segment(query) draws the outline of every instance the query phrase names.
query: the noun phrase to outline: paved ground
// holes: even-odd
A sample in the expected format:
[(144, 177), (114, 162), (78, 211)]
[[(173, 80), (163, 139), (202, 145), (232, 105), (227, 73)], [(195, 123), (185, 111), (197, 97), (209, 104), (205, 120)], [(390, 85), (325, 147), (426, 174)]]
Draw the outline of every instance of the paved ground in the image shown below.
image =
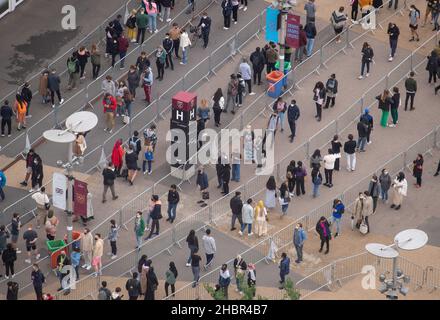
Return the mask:
[[(377, 129), (373, 136), (374, 143), (368, 147), (368, 152), (362, 155), (359, 161), (359, 166), (357, 171), (351, 174), (341, 171), (335, 178), (335, 187), (330, 190), (322, 191), (322, 196), (312, 201), (294, 201), (289, 211), (289, 216), (299, 217), (313, 208), (315, 208), (333, 198), (354, 181), (358, 181), (364, 177), (394, 155), (400, 152), (412, 142), (414, 142), (428, 132), (432, 127), (438, 123), (438, 119), (432, 116), (434, 113), (432, 103), (423, 108), (418, 107), (415, 113), (407, 113), (401, 112), (401, 116), (399, 127), (395, 129), (379, 129), (380, 134), (384, 130), (388, 130), (385, 138), (382, 133), (379, 140), (374, 137), (379, 136)], [(341, 92), (338, 98), (338, 105), (335, 110), (330, 110), (328, 117), (324, 115), (324, 121), (329, 121), (335, 117), (339, 106), (344, 105), (348, 106), (353, 102), (354, 98), (367, 88), (372, 86), (379, 79), (379, 75), (373, 71), (372, 76), (367, 81), (363, 81), (355, 90), (360, 90), (354, 93), (353, 88), (347, 81), (340, 81), (341, 88)], [(295, 98), (301, 102), (302, 110), (303, 114), (301, 119), (312, 119), (313, 110), (305, 107), (306, 105), (310, 105), (310, 96), (308, 93), (318, 77), (313, 76), (301, 85), (304, 89), (295, 93)], [(336, 68), (344, 75), (338, 79), (354, 79), (358, 73), (353, 72), (353, 68), (341, 68), (359, 64), (355, 58), (357, 54), (357, 50), (350, 51), (346, 60), (341, 64), (340, 58), (335, 62), (328, 63), (331, 71)], [(276, 156), (282, 156), (295, 147), (298, 142), (301, 143), (303, 138), (308, 138), (325, 123), (317, 124), (313, 121), (310, 125), (308, 120), (308, 127), (300, 129), (297, 141), (293, 144), (292, 149), (286, 147), (286, 138), (280, 135), (277, 140), (277, 144), (282, 147), (277, 149), (283, 151)], [(428, 101), (432, 96), (432, 88), (423, 86), (417, 96), (417, 101)], [(269, 223), (273, 224), (271, 230), (275, 231), (281, 226), (286, 224), (292, 219), (289, 217), (277, 224), (277, 219), (271, 219)], [(375, 70), (381, 70), (391, 64), (383, 62), (377, 58)], [(381, 54), (380, 47), (380, 42), (375, 46), (376, 56), (386, 57), (386, 52)], [(243, 181), (253, 173), (251, 169), (247, 170), (243, 170)], [(412, 128), (407, 125), (409, 121), (415, 120), (424, 126), (413, 126)], [(398, 139), (401, 134), (400, 127), (405, 128), (405, 136), (408, 140)], [(261, 127), (265, 120), (259, 119), (254, 123), (254, 127)], [(329, 261), (341, 255), (338, 253), (333, 256), (333, 252), (328, 256)], [(224, 225), (229, 219), (223, 219), (224, 223), (220, 225), (220, 229), (225, 229)], [(324, 140), (322, 140), (322, 144), (326, 143), (330, 135), (326, 135)], [(273, 275), (273, 270), (266, 273), (270, 275), (267, 279), (271, 279)], [(186, 195), (189, 190), (187, 185), (182, 193)], [(326, 75), (323, 74), (320, 78), (325, 81)], [(432, 221), (433, 220), (423, 222), (419, 221), (422, 225)], [(348, 131), (344, 131), (343, 136), (347, 135)], [(377, 118), (376, 110), (374, 111), (375, 119)], [(262, 277), (266, 279), (265, 271)], [(355, 127), (351, 124), (352, 132)], [(400, 223), (396, 228), (401, 229)], [(378, 91), (382, 87), (377, 85)], [(298, 160), (296, 154), (293, 159)], [(217, 196), (215, 191), (210, 192)], [(374, 43), (373, 39), (367, 41)], [(344, 166), (344, 162), (342, 162), (342, 169)], [(261, 189), (257, 188), (254, 190), (258, 191)], [(342, 256), (347, 254), (341, 252)], [(214, 179), (210, 183), (213, 185)]]
[[(38, 1), (27, 1), (22, 4), (12, 13), (2, 19), (2, 28), (0, 35), (3, 45), (0, 62), (0, 71), (2, 75), (0, 81), (0, 96), (2, 97), (22, 84), (28, 77), (40, 71), (42, 67), (59, 57), (104, 21), (111, 14), (124, 5), (125, 1), (115, 0), (106, 1), (102, 0), (88, 2), (77, 0), (65, 0), (59, 1), (42, 0)], [(61, 10), (64, 5), (71, 5), (75, 7), (77, 19), (77, 30), (62, 30), (61, 21), (63, 17)], [(68, 56), (62, 59), (64, 65)]]

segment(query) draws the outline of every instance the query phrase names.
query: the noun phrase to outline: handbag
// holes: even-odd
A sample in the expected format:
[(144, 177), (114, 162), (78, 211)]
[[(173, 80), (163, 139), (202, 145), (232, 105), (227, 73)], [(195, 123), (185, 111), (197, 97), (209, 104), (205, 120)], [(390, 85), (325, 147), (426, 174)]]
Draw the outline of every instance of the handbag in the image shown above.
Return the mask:
[(202, 199), (204, 200), (208, 200), (209, 198), (209, 192), (203, 192), (202, 195)]
[(45, 203), (45, 205), (44, 205), (46, 210), (49, 210), (51, 206), (50, 203)]
[(359, 230), (361, 234), (366, 234), (368, 232), (368, 228), (367, 223), (366, 225), (364, 218), (360, 224)]
[(126, 124), (130, 123), (130, 117), (127, 115), (123, 115), (122, 120), (123, 123)]

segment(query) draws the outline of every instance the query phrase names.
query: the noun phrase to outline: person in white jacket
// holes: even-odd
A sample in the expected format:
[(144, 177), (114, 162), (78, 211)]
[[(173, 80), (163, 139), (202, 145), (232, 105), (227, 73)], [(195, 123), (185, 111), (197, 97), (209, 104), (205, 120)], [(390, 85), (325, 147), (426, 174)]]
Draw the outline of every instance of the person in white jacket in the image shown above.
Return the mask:
[(191, 46), (191, 42), (189, 38), (188, 34), (185, 30), (185, 28), (182, 28), (181, 30), (180, 43), (180, 47), (182, 50), (182, 62), (181, 60), (180, 64), (184, 65), (187, 63), (188, 53), (189, 47)]
[(396, 210), (400, 210), (402, 202), (404, 196), (407, 196), (407, 180), (405, 179), (405, 175), (403, 172), (399, 172), (397, 176), (394, 180), (392, 185), (393, 189), (393, 204), (390, 206)]
[(211, 230), (207, 229), (205, 234), (202, 238), (203, 244), (205, 251), (206, 259), (206, 263), (204, 267), (205, 270), (210, 267), (213, 259), (216, 252), (216, 244), (215, 240), (211, 235)]
[(243, 223), (239, 232), (240, 235), (243, 235), (243, 233), (246, 228), (246, 225), (248, 228), (248, 236), (252, 236), (253, 235), (252, 230), (253, 221), (254, 217), (254, 209), (251, 204), (252, 204), (252, 199), (248, 199), (246, 203), (243, 205), (242, 210), (242, 219)]
[(332, 178), (334, 168), (336, 159), (337, 159), (337, 155), (335, 154), (334, 153), (332, 149), (328, 149), (328, 154), (323, 157), (325, 176), (326, 181), (324, 185), (330, 188), (333, 187)]

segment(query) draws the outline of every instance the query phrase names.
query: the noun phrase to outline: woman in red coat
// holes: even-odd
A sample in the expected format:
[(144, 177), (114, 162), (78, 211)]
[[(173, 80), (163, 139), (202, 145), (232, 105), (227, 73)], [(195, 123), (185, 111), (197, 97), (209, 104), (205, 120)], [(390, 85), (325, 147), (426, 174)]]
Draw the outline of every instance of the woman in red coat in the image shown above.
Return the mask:
[(114, 164), (117, 177), (118, 176), (120, 176), (121, 169), (123, 165), (123, 162), (124, 150), (122, 146), (122, 139), (118, 139), (115, 144), (113, 148), (112, 153), (111, 159), (113, 164)]

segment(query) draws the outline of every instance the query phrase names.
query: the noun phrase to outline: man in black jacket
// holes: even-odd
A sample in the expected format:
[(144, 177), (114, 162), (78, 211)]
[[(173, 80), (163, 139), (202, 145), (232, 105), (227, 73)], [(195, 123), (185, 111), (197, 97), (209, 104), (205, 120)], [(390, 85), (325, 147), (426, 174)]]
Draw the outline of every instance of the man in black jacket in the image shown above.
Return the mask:
[(126, 285), (126, 289), (128, 293), (129, 297), (129, 300), (137, 300), (142, 291), (140, 282), (141, 281), (137, 280), (138, 274), (137, 272), (133, 272), (133, 274), (132, 279), (127, 280)]
[(230, 206), (232, 213), (231, 227), (231, 231), (232, 231), (236, 230), (235, 225), (236, 219), (238, 218), (241, 227), (243, 225), (242, 216), (242, 211), (243, 203), (241, 199), (241, 192), (237, 191), (234, 196), (230, 201)]
[(166, 53), (166, 64), (165, 69), (169, 68), (171, 65), (171, 70), (174, 70), (174, 68), (172, 56), (172, 52), (174, 47), (174, 43), (173, 40), (170, 39), (169, 33), (166, 33), (165, 39), (164, 39), (162, 44), (164, 49)]
[(208, 44), (209, 40), (209, 36), (211, 24), (211, 19), (212, 18), (208, 17), (207, 11), (203, 12), (202, 17), (197, 27), (201, 27), (202, 39), (203, 37), (204, 44), (203, 48), (206, 48)]
[(173, 223), (176, 217), (176, 209), (180, 199), (179, 193), (177, 192), (177, 188), (175, 184), (172, 184), (170, 189), (168, 193), (168, 209), (167, 214), (168, 212), (168, 219), (165, 221), (170, 221), (170, 223)]
[(147, 53), (144, 51), (142, 51), (140, 56), (138, 57), (135, 65), (137, 68), (139, 77), (141, 77), (142, 73), (145, 72), (146, 69), (150, 67), (151, 64), (147, 56)]
[(349, 171), (353, 171), (355, 170), (356, 160), (356, 152), (355, 154), (356, 148), (356, 141), (352, 140), (354, 139), (352, 134), (349, 134), (348, 137), (349, 140), (344, 143), (344, 152), (346, 153), (347, 159), (347, 170)]
[(223, 190), (222, 194), (227, 195), (229, 194), (229, 184), (231, 176), (231, 167), (229, 164), (225, 164), (223, 167), (222, 174), (222, 178)]
[(30, 89), (30, 84), (27, 82), (26, 82), (23, 87), (21, 91), (21, 95), (22, 97), (27, 103), (26, 117), (31, 117), (31, 115), (29, 115), (29, 113), (32, 97), (32, 92)]
[(116, 175), (114, 166), (112, 162), (109, 162), (108, 166), (104, 169), (102, 173), (103, 177), (104, 190), (103, 193), (102, 203), (106, 203), (106, 195), (109, 188), (110, 188), (113, 198), (115, 201), (118, 197), (115, 192), (114, 185), (114, 180), (116, 179)]
[(8, 137), (12, 136), (11, 135), (11, 129), (12, 123), (13, 111), (9, 104), (9, 100), (5, 100), (3, 105), (0, 110), (0, 115), (2, 119), (1, 122), (1, 136), (4, 137), (5, 135), (5, 126), (9, 127), (8, 128)]
[(265, 58), (263, 53), (261, 52), (260, 47), (257, 47), (255, 51), (251, 54), (250, 59), (253, 69), (253, 78), (254, 86), (256, 83), (257, 78), (258, 80), (258, 85), (261, 85), (261, 74), (264, 68), (265, 62)]
[(61, 96), (60, 89), (60, 81), (61, 83), (60, 77), (56, 74), (56, 70), (54, 68), (48, 77), (48, 89), (50, 90), (51, 94), (51, 98), (52, 108), (55, 108), (55, 105), (54, 96), (56, 92), (59, 102), (61, 105), (64, 101)]
[(296, 134), (296, 121), (300, 116), (300, 112), (299, 108), (296, 103), (296, 100), (293, 99), (288, 107), (287, 111), (287, 115), (289, 126), (291, 131), (291, 135), (289, 136), (290, 140), (292, 143), (294, 139)]
[(113, 28), (118, 39), (120, 37), (123, 32), (123, 27), (121, 23), (122, 17), (123, 16), (119, 14), (113, 22)]
[(216, 164), (216, 171), (218, 180), (218, 184), (217, 188), (222, 188), (223, 184), (222, 177), (223, 173), (223, 169), (222, 158), (220, 155)]
[[(153, 221), (152, 220), (151, 230), (149, 235), (147, 239), (151, 238), (153, 234), (159, 235), (160, 225), (159, 226), (159, 221), (162, 217), (161, 210), (161, 203), (158, 195), (154, 195), (153, 194), (152, 199), (155, 203), (153, 209), (150, 213), (150, 216)], [(156, 232), (153, 231), (157, 230), (156, 231)]]
[(365, 152), (365, 146), (367, 142), (368, 128), (368, 124), (362, 119), (357, 123), (358, 139), (357, 148), (359, 151), (360, 152)]

